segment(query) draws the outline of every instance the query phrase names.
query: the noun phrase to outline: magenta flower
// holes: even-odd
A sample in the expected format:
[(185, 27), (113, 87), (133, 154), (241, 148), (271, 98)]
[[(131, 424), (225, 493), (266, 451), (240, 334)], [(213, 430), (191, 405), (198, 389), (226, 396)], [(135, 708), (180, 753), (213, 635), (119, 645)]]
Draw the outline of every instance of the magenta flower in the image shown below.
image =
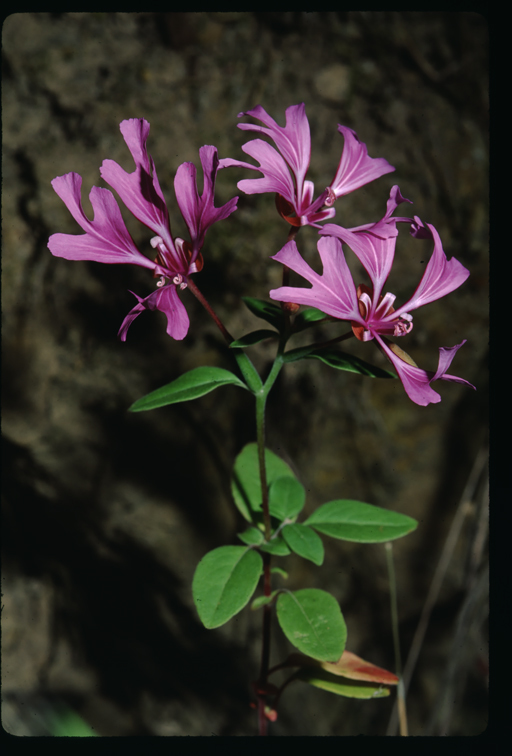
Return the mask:
[(193, 163), (183, 163), (177, 170), (174, 182), (176, 198), (190, 235), (190, 241), (172, 237), (168, 212), (152, 158), (147, 154), (146, 141), (151, 127), (145, 119), (129, 119), (120, 123), (120, 129), (136, 165), (135, 172), (127, 173), (113, 160), (105, 160), (100, 169), (101, 175), (119, 195), (132, 214), (156, 234), (149, 243), (158, 253), (153, 262), (138, 250), (125, 226), (118, 204), (109, 190), (93, 186), (89, 195), (95, 218), (91, 222), (84, 213), (81, 203), (81, 175), (71, 173), (55, 178), (51, 184), (85, 233), (79, 236), (59, 233), (51, 236), (47, 245), (53, 255), (70, 260), (88, 260), (106, 263), (129, 263), (152, 269), (157, 280), (157, 289), (144, 299), (135, 294), (138, 302), (125, 318), (117, 335), (124, 341), (131, 322), (144, 310), (161, 310), (167, 317), (167, 332), (173, 339), (182, 340), (189, 330), (188, 314), (176, 291), (186, 288), (188, 276), (201, 270), (203, 263), (200, 253), (207, 231), (215, 222), (227, 218), (236, 208), (238, 197), (234, 198), (220, 208), (214, 207), (214, 188), (219, 163), (216, 147), (203, 145), (199, 151), (204, 177), (203, 193), (199, 197), (196, 181), (196, 169)]
[[(325, 235), (318, 241), (318, 249), (323, 265), (323, 274), (319, 275), (303, 260), (294, 241), (288, 242), (273, 258), (299, 274), (311, 284), (312, 288), (283, 287), (270, 291), (270, 297), (275, 300), (313, 306), (333, 317), (350, 322), (355, 336), (361, 341), (374, 340), (392, 363), (410, 399), (421, 406), (439, 402), (442, 398), (429, 385), (437, 379), (462, 383), (474, 387), (461, 378), (446, 373), (457, 351), (466, 341), (449, 348), (440, 348), (438, 368), (435, 372), (420, 369), (409, 356), (394, 343), (388, 340), (387, 336), (402, 337), (413, 329), (411, 311), (442, 297), (459, 287), (470, 274), (455, 258), (447, 259), (436, 229), (428, 224), (423, 229), (429, 233), (434, 242), (434, 251), (413, 296), (403, 305), (394, 310), (395, 295), (383, 292), (394, 258), (396, 235), (382, 238), (367, 231), (354, 232), (333, 225), (323, 228), (320, 233)], [(363, 284), (356, 287), (344, 256), (340, 239), (348, 244), (355, 253), (369, 275), (371, 286)]]
[(344, 138), (344, 146), (339, 165), (332, 182), (317, 199), (313, 201), (314, 183), (304, 179), (310, 164), (311, 148), (310, 131), (304, 103), (286, 108), (286, 126), (281, 128), (260, 105), (249, 111), (240, 113), (238, 117), (245, 115), (258, 119), (265, 126), (245, 123), (237, 124), (240, 129), (260, 132), (274, 140), (277, 150), (264, 140), (255, 139), (243, 145), (241, 150), (259, 162), (259, 166), (229, 158), (220, 160), (220, 168), (236, 166), (258, 171), (263, 174), (263, 178), (242, 180), (238, 184), (238, 188), (248, 194), (275, 192), (277, 208), (282, 217), (294, 226), (311, 225), (318, 227), (318, 222), (335, 216), (335, 211), (332, 206), (336, 199), (395, 169), (384, 158), (369, 158), (365, 143), (360, 142), (355, 132), (347, 127), (338, 125), (338, 130)]

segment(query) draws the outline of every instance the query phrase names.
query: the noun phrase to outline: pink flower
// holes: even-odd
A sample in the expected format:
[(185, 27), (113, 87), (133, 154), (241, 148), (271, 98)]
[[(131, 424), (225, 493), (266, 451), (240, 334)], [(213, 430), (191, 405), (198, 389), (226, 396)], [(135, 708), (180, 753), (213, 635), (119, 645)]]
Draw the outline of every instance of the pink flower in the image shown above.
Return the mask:
[[(440, 348), (438, 368), (435, 372), (420, 369), (409, 356), (386, 336), (402, 337), (414, 328), (411, 311), (442, 297), (459, 287), (470, 274), (455, 258), (447, 259), (436, 229), (431, 224), (424, 227), (418, 219), (424, 231), (429, 233), (434, 242), (434, 250), (413, 296), (403, 305), (394, 310), (395, 295), (383, 292), (394, 258), (396, 235), (382, 238), (367, 231), (354, 232), (336, 226), (324, 227), (320, 233), (337, 235), (323, 236), (317, 244), (323, 266), (323, 274), (319, 275), (303, 260), (294, 241), (288, 242), (273, 258), (296, 272), (311, 284), (312, 288), (283, 287), (270, 291), (270, 297), (275, 300), (313, 306), (333, 317), (349, 321), (355, 336), (361, 341), (374, 340), (392, 363), (409, 397), (416, 403), (423, 406), (441, 401), (441, 397), (429, 385), (438, 379), (463, 383), (475, 388), (461, 378), (446, 373), (457, 351), (466, 341), (449, 348)], [(371, 286), (363, 284), (356, 287), (345, 258), (340, 239), (348, 244), (355, 253), (369, 275)]]
[(332, 182), (317, 199), (313, 201), (314, 183), (304, 179), (310, 164), (311, 148), (310, 131), (304, 103), (286, 108), (286, 127), (280, 127), (259, 104), (251, 111), (239, 113), (238, 117), (245, 115), (258, 119), (265, 126), (245, 123), (237, 124), (240, 129), (260, 132), (274, 140), (277, 150), (264, 140), (255, 139), (243, 145), (242, 150), (259, 162), (259, 166), (228, 158), (220, 161), (220, 168), (236, 166), (262, 172), (263, 178), (241, 180), (237, 187), (248, 194), (276, 192), (276, 205), (281, 216), (294, 226), (309, 225), (318, 226), (318, 222), (335, 216), (335, 210), (331, 207), (337, 198), (354, 190), (395, 169), (383, 158), (369, 158), (365, 143), (360, 142), (355, 132), (347, 127), (338, 125), (338, 130), (344, 138), (344, 147), (338, 168)]
[(119, 333), (121, 340), (125, 341), (128, 328), (136, 317), (146, 309), (164, 311), (168, 321), (167, 332), (174, 339), (181, 340), (186, 336), (189, 326), (189, 318), (176, 290), (186, 288), (188, 276), (201, 270), (203, 262), (200, 252), (204, 242), (206, 232), (215, 222), (227, 218), (236, 208), (238, 197), (234, 198), (220, 208), (214, 207), (214, 187), (219, 164), (216, 147), (204, 145), (199, 151), (204, 177), (203, 193), (199, 197), (196, 181), (196, 167), (191, 163), (183, 163), (177, 170), (174, 182), (176, 198), (190, 235), (190, 241), (172, 237), (168, 212), (152, 158), (147, 153), (146, 142), (151, 125), (143, 119), (129, 119), (120, 123), (120, 129), (136, 165), (135, 172), (128, 173), (112, 160), (104, 160), (100, 170), (101, 175), (119, 195), (132, 214), (156, 234), (149, 243), (158, 253), (153, 262), (137, 249), (125, 225), (116, 201), (109, 190), (93, 186), (89, 195), (94, 213), (94, 220), (90, 221), (84, 213), (81, 203), (81, 175), (71, 173), (55, 178), (51, 184), (85, 233), (79, 236), (59, 233), (51, 236), (47, 245), (53, 255), (70, 260), (88, 260), (106, 263), (129, 263), (152, 269), (157, 280), (157, 289), (145, 298), (136, 297), (138, 302), (123, 321)]

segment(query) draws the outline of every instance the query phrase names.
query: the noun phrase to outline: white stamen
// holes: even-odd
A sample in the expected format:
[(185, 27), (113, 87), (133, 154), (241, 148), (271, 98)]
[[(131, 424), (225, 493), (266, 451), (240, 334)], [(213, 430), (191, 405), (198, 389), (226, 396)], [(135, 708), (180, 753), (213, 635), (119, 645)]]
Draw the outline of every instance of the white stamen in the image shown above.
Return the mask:
[(160, 236), (156, 236), (150, 239), (150, 243), (153, 248), (157, 248), (160, 244), (163, 244), (163, 240)]

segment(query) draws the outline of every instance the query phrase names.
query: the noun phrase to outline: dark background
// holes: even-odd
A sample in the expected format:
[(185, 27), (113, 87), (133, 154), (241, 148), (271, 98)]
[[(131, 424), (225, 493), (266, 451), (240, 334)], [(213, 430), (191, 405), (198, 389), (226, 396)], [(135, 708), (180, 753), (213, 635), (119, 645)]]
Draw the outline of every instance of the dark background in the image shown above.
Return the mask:
[[(308, 491), (307, 512), (333, 498), (355, 498), (417, 517), (419, 530), (394, 544), (403, 658), (407, 656), (452, 520), (459, 522), (408, 696), (410, 733), (475, 735), (486, 727), (487, 653), (486, 546), (488, 135), (487, 27), (484, 17), (473, 13), (286, 13), (14, 14), (3, 24), (3, 480), (4, 486), (2, 659), (3, 727), (13, 734), (45, 734), (48, 713), (65, 703), (102, 735), (245, 735), (257, 731), (249, 682), (258, 675), (261, 615), (245, 610), (223, 628), (206, 632), (196, 616), (189, 589), (196, 564), (208, 550), (235, 540), (243, 526), (230, 498), (229, 477), (234, 457), (255, 435), (251, 397), (229, 386), (194, 402), (134, 416), (125, 410), (135, 399), (198, 365), (234, 366), (214, 325), (188, 291), (182, 295), (193, 324), (183, 343), (167, 338), (163, 314), (143, 314), (132, 327), (125, 345), (115, 339), (120, 323), (134, 302), (128, 288), (145, 297), (154, 285), (144, 269), (54, 259), (45, 245), (50, 234), (78, 230), (49, 181), (72, 170), (82, 175), (84, 210), (91, 185), (102, 185), (98, 168), (109, 157), (132, 171), (132, 160), (117, 127), (124, 118), (145, 117), (151, 124), (149, 145), (170, 210), (174, 235), (186, 233), (173, 194), (173, 176), (180, 162), (197, 159), (200, 145), (215, 144), (221, 157), (243, 157), (236, 115), (260, 103), (282, 125), (287, 106), (305, 101), (312, 134), (311, 178), (320, 192), (331, 181), (342, 150), (338, 122), (355, 129), (373, 157), (385, 157), (397, 171), (336, 202), (337, 222), (349, 227), (380, 218), (394, 182), (414, 203), (413, 212), (438, 228), (448, 257), (455, 255), (472, 273), (466, 284), (450, 296), (414, 313), (415, 329), (403, 344), (421, 367), (436, 369), (438, 348), (466, 340), (450, 371), (476, 384), (477, 393), (456, 384), (436, 383), (443, 402), (424, 408), (412, 404), (398, 382), (360, 378), (309, 360), (289, 365), (279, 379), (269, 405), (268, 446), (290, 463)], [(240, 296), (266, 297), (281, 277), (280, 266), (267, 260), (285, 243), (287, 232), (270, 196), (240, 196), (238, 212), (209, 233), (198, 284), (235, 337), (262, 326), (243, 306)], [(388, 669), (394, 668), (384, 547), (326, 541), (326, 561), (320, 569), (291, 556), (284, 561), (291, 587), (320, 587), (335, 594), (348, 624), (348, 649)], [(296, 682), (284, 695), (275, 735), (385, 735), (395, 697), (367, 702), (343, 699)], [(413, 242), (403, 233), (388, 287), (401, 303), (413, 293), (432, 247), (428, 242)], [(230, 169), (218, 176), (217, 205), (229, 200), (246, 172)], [(127, 218), (128, 226), (140, 248), (149, 255), (149, 230)], [(315, 261), (315, 233), (305, 228), (297, 243), (307, 259)], [(349, 344), (364, 359), (386, 366), (373, 345)], [(271, 661), (276, 664), (291, 648), (276, 629)], [(272, 358), (272, 347), (263, 344), (251, 354), (263, 372)], [(318, 340), (341, 333), (336, 325), (317, 329)]]

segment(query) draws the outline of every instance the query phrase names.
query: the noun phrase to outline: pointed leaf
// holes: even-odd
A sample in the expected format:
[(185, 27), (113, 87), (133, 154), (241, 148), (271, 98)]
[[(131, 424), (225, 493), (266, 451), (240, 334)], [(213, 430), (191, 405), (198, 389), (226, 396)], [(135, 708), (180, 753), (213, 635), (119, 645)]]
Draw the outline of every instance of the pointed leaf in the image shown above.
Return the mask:
[(384, 542), (401, 537), (414, 530), (417, 526), (417, 521), (408, 516), (372, 505), (352, 500), (335, 500), (321, 506), (307, 519), (305, 523), (319, 532), (329, 536), (343, 540), (365, 543), (371, 543)]
[(330, 317), (320, 310), (316, 308), (311, 307), (303, 310), (296, 315), (293, 324), (293, 332), (297, 333), (311, 327), (321, 321), (325, 321), (330, 320)]
[(256, 344), (270, 338), (279, 338), (279, 333), (276, 331), (265, 329), (261, 329), (252, 332), (230, 343), (229, 348), (245, 348)]
[(270, 514), (282, 521), (285, 519), (291, 519), (297, 516), (303, 508), (305, 503), (305, 490), (301, 483), (294, 477), (286, 476), (274, 479), (269, 489), (269, 506)]
[(363, 360), (347, 353), (340, 352), (334, 349), (325, 349), (321, 348), (306, 356), (309, 359), (317, 359), (334, 368), (371, 377), (382, 378), (397, 378), (395, 373), (370, 364)]
[(322, 348), (311, 345), (309, 346), (297, 348), (284, 353), (283, 357), (284, 363), (296, 361), (300, 359), (317, 359), (334, 368), (341, 370), (371, 377), (384, 378), (397, 378), (396, 374), (390, 371), (374, 366), (355, 356), (347, 353), (341, 352), (331, 348)]
[(246, 385), (230, 371), (221, 368), (204, 366), (196, 368), (182, 375), (170, 383), (156, 390), (136, 401), (128, 410), (132, 412), (145, 411), (172, 404), (191, 400), (202, 396), (223, 385), (232, 384), (247, 389)]
[(311, 658), (302, 654), (294, 653), (289, 656), (286, 662), (286, 666), (294, 666), (314, 668), (320, 668), (331, 674), (358, 681), (380, 683), (388, 685), (397, 685), (400, 679), (394, 674), (369, 662), (368, 662), (349, 651), (345, 650), (338, 662), (322, 662)]
[(303, 524), (296, 523), (285, 526), (282, 531), (282, 535), (286, 543), (292, 551), (302, 557), (311, 561), (318, 566), (322, 565), (324, 558), (324, 549), (322, 541), (318, 535), (310, 528)]
[(336, 661), (340, 658), (345, 646), (347, 634), (346, 626), (337, 601), (332, 595), (324, 591), (316, 589), (304, 589), (294, 592), (284, 592), (279, 595), (277, 602), (277, 615), (279, 623), (284, 633), (290, 642), (303, 653), (322, 661)]
[(313, 686), (341, 696), (352, 698), (365, 699), (380, 698), (389, 696), (390, 692), (389, 688), (369, 683), (345, 681), (341, 683), (340, 678), (325, 671), (320, 669), (315, 671), (307, 669), (301, 669), (295, 677)]
[(223, 625), (243, 608), (248, 603), (256, 588), (263, 568), (263, 559), (257, 551), (241, 546), (224, 546), (207, 553), (199, 563), (194, 574), (192, 589), (194, 602), (200, 618), (206, 628), (211, 629)]
[[(262, 500), (260, 476), (257, 443), (250, 443), (244, 447), (236, 459), (233, 471), (231, 486), (233, 497), (237, 507), (246, 520), (253, 522), (253, 513), (261, 512)], [(288, 465), (270, 450), (265, 449), (265, 459), (267, 483), (270, 487), (277, 477), (295, 477)]]
[(273, 303), (250, 297), (242, 297), (245, 304), (252, 313), (258, 317), (265, 320), (275, 327), (279, 332), (283, 329), (285, 321), (281, 307)]

